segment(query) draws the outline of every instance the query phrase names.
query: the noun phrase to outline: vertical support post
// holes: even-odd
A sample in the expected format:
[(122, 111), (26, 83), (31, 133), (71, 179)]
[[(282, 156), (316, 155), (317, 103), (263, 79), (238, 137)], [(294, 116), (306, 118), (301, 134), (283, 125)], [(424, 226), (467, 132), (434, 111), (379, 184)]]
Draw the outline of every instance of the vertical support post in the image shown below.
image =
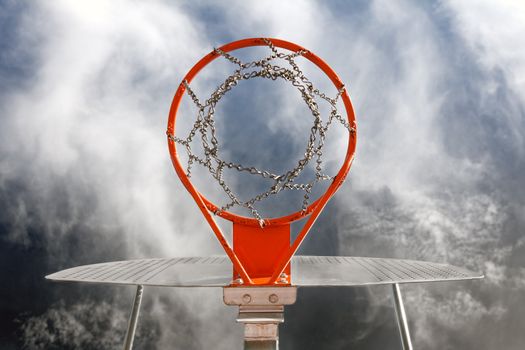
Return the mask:
[(245, 341), (244, 344), (244, 350), (278, 350), (278, 340), (274, 340), (276, 341)]
[(279, 324), (284, 322), (284, 306), (294, 304), (297, 296), (297, 288), (294, 286), (285, 286), (281, 287), (227, 287), (223, 288), (223, 298), (226, 305), (239, 306), (239, 311), (237, 322), (244, 324), (244, 350), (278, 350), (279, 335), (278, 330)]
[(279, 346), (278, 345), (279, 338), (278, 329), (279, 323), (284, 322), (283, 313), (284, 306), (281, 306), (276, 309), (267, 311), (277, 311), (275, 312), (257, 312), (245, 308), (241, 308), (239, 314), (237, 321), (244, 324), (244, 350), (278, 350)]
[(143, 286), (138, 284), (130, 316), (123, 349), (126, 350), (131, 350), (133, 345), (138, 318), (143, 294)]
[(396, 283), (392, 285), (394, 298), (395, 310), (400, 336), (401, 341), (403, 350), (413, 350), (408, 325), (406, 314), (399, 285), (400, 284)]

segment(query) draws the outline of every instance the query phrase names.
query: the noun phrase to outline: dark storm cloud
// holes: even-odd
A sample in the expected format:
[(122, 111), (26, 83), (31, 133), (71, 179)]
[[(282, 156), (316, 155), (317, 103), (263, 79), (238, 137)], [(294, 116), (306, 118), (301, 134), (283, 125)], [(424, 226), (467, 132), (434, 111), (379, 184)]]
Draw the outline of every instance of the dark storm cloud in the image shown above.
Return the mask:
[[(6, 1), (2, 11), (0, 141), (0, 222), (3, 271), (15, 285), (2, 291), (2, 346), (14, 346), (15, 319), (22, 320), (20, 344), (53, 343), (57, 327), (47, 330), (43, 325), (56, 323), (66, 334), (114, 320), (121, 330), (128, 290), (43, 284), (42, 274), (73, 265), (144, 256), (204, 255), (219, 252), (194, 205), (172, 172), (164, 139), (165, 120), (172, 93), (188, 67), (214, 46), (242, 37), (270, 36), (288, 39), (313, 50), (331, 64), (347, 84), (357, 112), (359, 135), (357, 158), (347, 184), (328, 207), (301, 251), (305, 254), (335, 254), (404, 257), (451, 263), (486, 272), (487, 281), (427, 286), (406, 286), (407, 309), (417, 349), (519, 349), (525, 338), (516, 325), (522, 322), (525, 280), (524, 106), (525, 49), (520, 45), (525, 13), (519, 2), (493, 3), (488, 1), (423, 4), (416, 1), (330, 2), (230, 2), (226, 3), (188, 2), (175, 6), (156, 1), (145, 4), (126, 2), (41, 2), (28, 7)], [(301, 291), (298, 304), (290, 308), (281, 336), (287, 349), (397, 348), (396, 330), (387, 288), (374, 289)], [(144, 348), (235, 348), (241, 329), (233, 323), (235, 311), (220, 305), (220, 291), (147, 291), (144, 322), (154, 335), (143, 329)], [(293, 113), (285, 114), (266, 130), (280, 137), (268, 147), (273, 155), (289, 143), (291, 152), (300, 151), (304, 138), (297, 134)], [(265, 99), (282, 98), (265, 110), (264, 103), (253, 108), (259, 112), (285, 110), (299, 101), (293, 90), (278, 88)], [(236, 131), (239, 123), (223, 135), (241, 144), (252, 140)], [(223, 104), (224, 113), (246, 112), (249, 104)], [(224, 76), (225, 68), (206, 72), (201, 85)], [(109, 317), (104, 300), (117, 300), (113, 317)], [(326, 150), (329, 158), (344, 141), (339, 139)], [(101, 335), (101, 347), (119, 342)], [(238, 90), (234, 98), (255, 102)], [(264, 163), (273, 160), (262, 153), (255, 158)], [(59, 337), (62, 348), (76, 344)], [(83, 315), (85, 308), (94, 308), (90, 318)], [(241, 158), (247, 155), (237, 150), (229, 155)], [(75, 340), (91, 344), (89, 335)]]

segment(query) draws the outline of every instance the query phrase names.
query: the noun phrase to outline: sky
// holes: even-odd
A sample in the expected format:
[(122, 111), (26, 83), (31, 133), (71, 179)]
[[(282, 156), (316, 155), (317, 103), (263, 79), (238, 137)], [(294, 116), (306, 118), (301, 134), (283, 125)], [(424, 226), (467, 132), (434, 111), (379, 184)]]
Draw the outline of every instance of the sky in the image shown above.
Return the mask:
[[(46, 274), (77, 265), (124, 259), (222, 254), (198, 210), (173, 171), (166, 144), (165, 129), (171, 99), (183, 76), (197, 60), (221, 44), (248, 37), (273, 37), (288, 40), (310, 49), (331, 65), (345, 83), (355, 109), (359, 132), (356, 158), (347, 181), (325, 209), (300, 250), (301, 254), (408, 258), (452, 264), (485, 273), (485, 280), (402, 286), (415, 349), (521, 349), (525, 339), (521, 326), (525, 316), (525, 47), (525, 6), (519, 1), (472, 0), (462, 1), (220, 1), (26, 1), (2, 0), (0, 4), (0, 256), (3, 286), (0, 290), (0, 349), (108, 349), (121, 346), (133, 293), (132, 287), (50, 283), (43, 278)], [(400, 349), (389, 288), (379, 286), (367, 288), (324, 288), (299, 290), (299, 301), (287, 310), (280, 332), (282, 349)], [(146, 289), (135, 349), (241, 349), (242, 327), (234, 322), (237, 311), (222, 304), (221, 289)], [(233, 91), (221, 107), (227, 123), (221, 125), (221, 134), (232, 149), (230, 155), (272, 166), (285, 160), (274, 156), (280, 148), (296, 152), (304, 145), (301, 123), (295, 118), (304, 106), (292, 88), (279, 85), (272, 91), (268, 82)], [(227, 62), (205, 71), (196, 86), (204, 92), (226, 76), (229, 68)], [(268, 127), (245, 130), (233, 119), (237, 115), (258, 122), (270, 113)], [(336, 132), (326, 157), (331, 157), (343, 140)], [(234, 147), (254, 141), (259, 143), (244, 153)], [(191, 116), (189, 103), (182, 108)]]

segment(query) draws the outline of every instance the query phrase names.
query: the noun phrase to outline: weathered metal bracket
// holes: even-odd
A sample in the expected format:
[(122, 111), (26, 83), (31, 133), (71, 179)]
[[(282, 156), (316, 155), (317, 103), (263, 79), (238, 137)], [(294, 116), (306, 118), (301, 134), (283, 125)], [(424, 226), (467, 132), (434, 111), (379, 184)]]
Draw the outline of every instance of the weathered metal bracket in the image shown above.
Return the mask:
[(277, 350), (279, 337), (278, 330), (279, 324), (284, 322), (284, 306), (294, 304), (297, 296), (297, 288), (292, 286), (290, 287), (227, 287), (223, 288), (223, 298), (226, 305), (239, 306), (239, 314), (236, 321), (244, 324), (244, 350)]

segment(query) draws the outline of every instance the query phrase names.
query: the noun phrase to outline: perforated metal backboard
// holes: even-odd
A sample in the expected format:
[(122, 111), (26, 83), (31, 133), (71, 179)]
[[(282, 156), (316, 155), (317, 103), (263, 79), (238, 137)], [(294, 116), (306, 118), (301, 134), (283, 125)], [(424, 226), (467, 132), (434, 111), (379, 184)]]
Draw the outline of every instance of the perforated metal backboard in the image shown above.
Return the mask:
[[(401, 283), (428, 282), (477, 279), (484, 277), (480, 274), (450, 265), (410, 260), (360, 257), (297, 256), (292, 259), (292, 285), (307, 287), (322, 286), (356, 286)], [(112, 262), (81, 266), (68, 269), (46, 276), (47, 279), (58, 281), (83, 282), (114, 284), (162, 286), (181, 287), (222, 287), (230, 284), (232, 276), (232, 265), (228, 258), (224, 256), (216, 257), (183, 257), (168, 259), (144, 259)]]

